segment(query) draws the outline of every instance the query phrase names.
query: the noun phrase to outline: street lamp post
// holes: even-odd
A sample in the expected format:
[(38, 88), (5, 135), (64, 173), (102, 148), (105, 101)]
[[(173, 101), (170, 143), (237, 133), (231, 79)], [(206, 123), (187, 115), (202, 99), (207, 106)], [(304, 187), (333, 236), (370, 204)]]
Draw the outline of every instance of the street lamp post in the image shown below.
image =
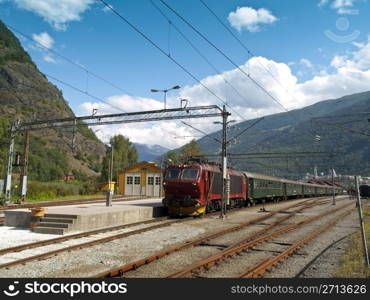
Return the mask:
[(178, 85), (177, 85), (173, 87), (172, 88), (160, 90), (158, 89), (151, 89), (151, 92), (155, 93), (156, 92), (163, 92), (164, 94), (164, 109), (166, 109), (166, 96), (167, 92), (171, 90), (179, 89), (182, 88)]
[(112, 189), (113, 171), (113, 145), (111, 144), (107, 146), (107, 148), (110, 158), (109, 157), (108, 168), (108, 190), (106, 196), (106, 206), (112, 206), (112, 199), (113, 193)]

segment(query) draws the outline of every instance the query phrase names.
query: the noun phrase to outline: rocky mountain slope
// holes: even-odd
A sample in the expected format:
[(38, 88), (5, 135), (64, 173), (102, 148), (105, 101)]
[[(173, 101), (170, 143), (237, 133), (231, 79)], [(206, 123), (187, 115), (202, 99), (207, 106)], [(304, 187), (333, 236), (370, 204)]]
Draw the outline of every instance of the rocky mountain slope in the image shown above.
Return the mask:
[[(357, 174), (370, 177), (370, 124), (368, 120), (370, 116), (370, 92), (365, 92), (331, 100), (322, 101), (307, 107), (289, 112), (276, 114), (265, 117), (262, 121), (239, 137), (236, 142), (230, 143), (229, 153), (249, 153), (280, 152), (284, 153), (295, 152), (337, 152), (333, 160), (329, 157), (320, 157), (316, 155), (307, 155), (298, 159), (289, 155), (283, 159), (274, 159), (265, 157), (256, 159), (230, 159), (231, 165), (238, 169), (294, 178), (301, 178), (307, 172), (313, 173), (313, 169), (316, 164), (319, 172), (327, 173), (332, 164), (338, 174)], [(209, 154), (218, 153), (219, 145), (211, 139), (205, 137), (198, 141), (203, 151)], [(236, 135), (256, 121), (251, 120), (233, 126), (228, 133), (230, 138)], [(215, 132), (212, 136), (220, 138), (222, 132)]]
[[(0, 171), (2, 171), (6, 152), (7, 136), (10, 122), (16, 118), (27, 121), (71, 117), (75, 115), (63, 97), (62, 92), (48, 80), (38, 69), (28, 54), (24, 50), (16, 37), (8, 29), (0, 20)], [(105, 150), (103, 145), (91, 130), (86, 127), (78, 127), (76, 137), (76, 149), (72, 151), (71, 146), (72, 134), (71, 129), (51, 129), (32, 132), (30, 140), (30, 178), (44, 181), (62, 179), (65, 174), (72, 173), (80, 177), (87, 175), (96, 175), (100, 171), (102, 159), (105, 155)], [(18, 136), (16, 150), (22, 150), (22, 136)]]
[(141, 161), (159, 161), (161, 156), (170, 150), (159, 145), (149, 145), (137, 143), (134, 143), (135, 148), (137, 149), (138, 155), (138, 160)]

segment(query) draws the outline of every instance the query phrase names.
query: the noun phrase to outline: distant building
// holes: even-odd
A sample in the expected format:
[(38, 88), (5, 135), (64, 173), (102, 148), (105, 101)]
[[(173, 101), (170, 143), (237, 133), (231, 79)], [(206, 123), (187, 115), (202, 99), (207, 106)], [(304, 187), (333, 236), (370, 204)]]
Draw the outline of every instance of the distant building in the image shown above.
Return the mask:
[(74, 175), (73, 175), (70, 173), (64, 176), (64, 181), (67, 182), (74, 181), (76, 180)]
[(136, 164), (121, 171), (118, 175), (118, 194), (129, 196), (133, 195), (138, 196), (148, 196), (159, 197), (163, 195), (162, 183), (163, 179), (163, 169), (157, 166), (157, 164), (152, 162), (145, 162), (145, 161)]

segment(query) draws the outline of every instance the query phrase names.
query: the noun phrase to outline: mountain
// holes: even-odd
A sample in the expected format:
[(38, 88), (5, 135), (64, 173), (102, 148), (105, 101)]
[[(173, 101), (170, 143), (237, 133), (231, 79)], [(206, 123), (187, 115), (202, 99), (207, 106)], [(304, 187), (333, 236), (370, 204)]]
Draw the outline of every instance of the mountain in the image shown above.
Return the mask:
[[(7, 150), (7, 137), (11, 121), (17, 118), (25, 122), (48, 119), (75, 117), (73, 112), (64, 98), (62, 92), (47, 79), (39, 70), (28, 54), (22, 47), (19, 41), (0, 20), (0, 173), (3, 169)], [(50, 129), (30, 132), (29, 177), (33, 179), (44, 181), (62, 179), (65, 174), (72, 173), (78, 177), (97, 175), (101, 168), (101, 163), (105, 153), (104, 147), (91, 130), (84, 126), (77, 126), (75, 138), (76, 144), (75, 151), (71, 150), (72, 128)], [(16, 151), (22, 151), (23, 136), (18, 135), (16, 139)], [(16, 167), (15, 172), (19, 171)]]
[[(317, 155), (307, 155), (301, 159), (289, 155), (283, 159), (274, 159), (266, 157), (251, 159), (229, 159), (230, 165), (238, 169), (278, 176), (282, 176), (294, 179), (302, 178), (308, 172), (313, 173), (314, 166), (317, 165), (319, 173), (323, 172), (327, 174), (332, 165), (338, 174), (356, 174), (366, 176), (370, 176), (370, 124), (368, 120), (370, 116), (370, 91), (335, 99), (323, 101), (304, 108), (282, 113), (266, 116), (263, 120), (240, 136), (236, 142), (230, 142), (229, 153), (267, 153), (314, 152), (338, 152), (334, 159)], [(198, 141), (203, 151), (208, 154), (214, 154), (219, 153), (220, 145), (211, 139), (204, 137)], [(229, 138), (237, 135), (257, 120), (250, 120), (231, 127), (228, 133)], [(221, 138), (221, 131), (209, 135), (213, 137)]]
[(169, 151), (170, 150), (166, 148), (159, 145), (149, 145), (137, 143), (134, 143), (135, 148), (137, 149), (138, 155), (138, 160), (141, 161), (158, 161), (162, 155)]

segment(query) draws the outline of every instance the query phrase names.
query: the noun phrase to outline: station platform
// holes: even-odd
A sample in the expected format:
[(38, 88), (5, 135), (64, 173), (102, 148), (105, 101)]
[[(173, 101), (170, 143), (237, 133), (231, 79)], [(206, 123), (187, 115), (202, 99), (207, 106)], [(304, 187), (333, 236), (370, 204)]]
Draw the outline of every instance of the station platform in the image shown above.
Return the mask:
[[(44, 216), (33, 230), (35, 232), (53, 234), (62, 234), (79, 231), (87, 231), (112, 226), (128, 224), (147, 220), (165, 215), (166, 211), (162, 204), (162, 199), (157, 198), (152, 199), (138, 200), (131, 201), (113, 202), (112, 206), (108, 207), (103, 203), (83, 204), (63, 206), (46, 207)], [(19, 227), (29, 228), (31, 221), (31, 211), (28, 209), (15, 209), (4, 211), (5, 219), (4, 226)]]

